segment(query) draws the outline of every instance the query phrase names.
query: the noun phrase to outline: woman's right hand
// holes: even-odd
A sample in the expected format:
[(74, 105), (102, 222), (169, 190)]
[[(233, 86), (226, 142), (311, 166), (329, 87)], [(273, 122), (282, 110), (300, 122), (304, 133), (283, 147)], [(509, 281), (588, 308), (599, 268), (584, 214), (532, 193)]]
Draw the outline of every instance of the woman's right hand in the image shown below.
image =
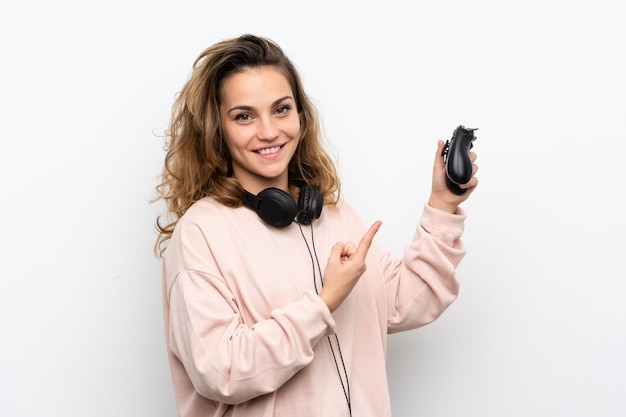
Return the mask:
[(322, 290), (319, 294), (320, 298), (325, 302), (332, 313), (345, 299), (350, 293), (366, 269), (365, 259), (374, 237), (383, 222), (377, 220), (368, 230), (363, 237), (357, 247), (351, 242), (339, 242), (332, 247), (328, 262), (324, 272), (323, 279), (324, 285)]

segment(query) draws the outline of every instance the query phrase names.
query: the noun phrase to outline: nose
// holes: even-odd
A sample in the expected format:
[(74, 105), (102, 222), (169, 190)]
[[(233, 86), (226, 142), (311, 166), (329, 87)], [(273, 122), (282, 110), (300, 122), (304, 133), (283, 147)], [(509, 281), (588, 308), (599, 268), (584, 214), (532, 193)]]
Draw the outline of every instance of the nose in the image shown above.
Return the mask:
[(276, 139), (279, 135), (279, 130), (276, 124), (276, 121), (272, 120), (272, 118), (263, 118), (260, 123), (257, 135), (260, 140), (271, 140)]

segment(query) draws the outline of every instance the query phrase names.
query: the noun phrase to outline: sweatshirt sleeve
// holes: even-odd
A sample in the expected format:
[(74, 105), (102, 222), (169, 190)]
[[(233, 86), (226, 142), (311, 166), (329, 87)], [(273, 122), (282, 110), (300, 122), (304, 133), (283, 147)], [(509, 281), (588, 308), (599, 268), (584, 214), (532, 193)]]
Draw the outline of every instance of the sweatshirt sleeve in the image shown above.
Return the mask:
[(406, 246), (402, 259), (392, 259), (387, 252), (383, 256), (383, 265), (387, 295), (388, 317), (388, 332), (393, 333), (419, 327), (429, 323), (438, 318), (455, 299), (458, 294), (459, 284), (456, 277), (455, 270), (466, 252), (465, 248), (460, 238), (462, 234), (466, 215), (460, 208), (456, 215), (447, 213), (425, 205), (423, 213), (411, 243)]
[(167, 326), (167, 343), (172, 355), (180, 362), (196, 391), (206, 398), (228, 404), (237, 404), (276, 390), (313, 360), (313, 350), (320, 339), (335, 332), (335, 323), (325, 303), (313, 292), (304, 292), (298, 297), (268, 312), (268, 317), (251, 323), (245, 319), (239, 301), (224, 278), (203, 231), (194, 224), (178, 222), (180, 227), (174, 234), (164, 257), (165, 307)]
[[(186, 246), (192, 248), (186, 253), (184, 248), (178, 247), (171, 263), (180, 271), (170, 278), (166, 298), (168, 313), (168, 346), (174, 356), (181, 362), (195, 389), (199, 394), (212, 400), (230, 404), (237, 404), (276, 390), (313, 359), (313, 349), (321, 338), (334, 332), (335, 324), (327, 307), (320, 298), (311, 292), (305, 293), (301, 298), (271, 312), (271, 317), (251, 325), (244, 324), (235, 298), (222, 278), (215, 272), (220, 270), (215, 266), (200, 267), (196, 253), (203, 240), (187, 236), (195, 244)], [(194, 268), (180, 268), (186, 262), (189, 257)], [(210, 259), (206, 251), (201, 258)]]

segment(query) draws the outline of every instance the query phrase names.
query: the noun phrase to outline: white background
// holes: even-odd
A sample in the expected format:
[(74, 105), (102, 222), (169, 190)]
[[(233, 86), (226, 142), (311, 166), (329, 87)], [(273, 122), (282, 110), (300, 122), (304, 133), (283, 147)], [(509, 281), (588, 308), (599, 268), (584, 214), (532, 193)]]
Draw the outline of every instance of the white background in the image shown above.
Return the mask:
[(431, 167), (437, 139), (447, 139), (458, 124), (479, 128), (475, 149), (479, 154), (481, 185), (464, 207), (468, 214), (464, 239), (470, 252), (457, 271), (463, 287), (459, 299), (437, 322), (414, 332), (390, 337), (388, 364), (394, 415), (441, 417), (474, 416), (626, 416), (626, 286), (624, 268), (626, 222), (623, 211), (626, 105), (625, 25), (622, 1), (579, 1), (342, 1), (278, 2), (244, 1), (36, 1), (4, 2), (0, 8), (0, 88), (2, 210), (1, 269), (0, 414), (6, 416), (174, 417), (175, 412), (162, 330), (160, 263), (151, 253), (155, 236), (153, 225), (162, 205), (149, 204), (164, 155), (162, 138), (171, 105), (199, 52), (217, 40), (246, 33), (268, 36), (279, 43), (300, 69), (305, 86), (321, 113), (328, 142), (343, 179), (344, 197), (359, 209), (365, 221), (384, 220), (377, 239), (397, 256), (411, 237), (429, 191)]

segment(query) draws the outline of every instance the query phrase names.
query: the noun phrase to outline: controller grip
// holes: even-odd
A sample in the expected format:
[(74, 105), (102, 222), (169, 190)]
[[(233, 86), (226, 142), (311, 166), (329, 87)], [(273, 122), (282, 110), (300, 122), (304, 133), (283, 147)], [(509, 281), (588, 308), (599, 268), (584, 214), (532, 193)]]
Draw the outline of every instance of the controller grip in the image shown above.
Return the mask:
[(446, 169), (446, 181), (449, 189), (454, 193), (459, 195), (464, 194), (467, 190), (459, 188), (459, 185), (467, 183), (471, 180), (473, 173), (473, 165), (469, 153), (473, 146), (473, 142), (476, 138), (474, 134), (475, 129), (468, 129), (461, 125), (454, 130), (451, 140), (446, 142), (442, 153)]

